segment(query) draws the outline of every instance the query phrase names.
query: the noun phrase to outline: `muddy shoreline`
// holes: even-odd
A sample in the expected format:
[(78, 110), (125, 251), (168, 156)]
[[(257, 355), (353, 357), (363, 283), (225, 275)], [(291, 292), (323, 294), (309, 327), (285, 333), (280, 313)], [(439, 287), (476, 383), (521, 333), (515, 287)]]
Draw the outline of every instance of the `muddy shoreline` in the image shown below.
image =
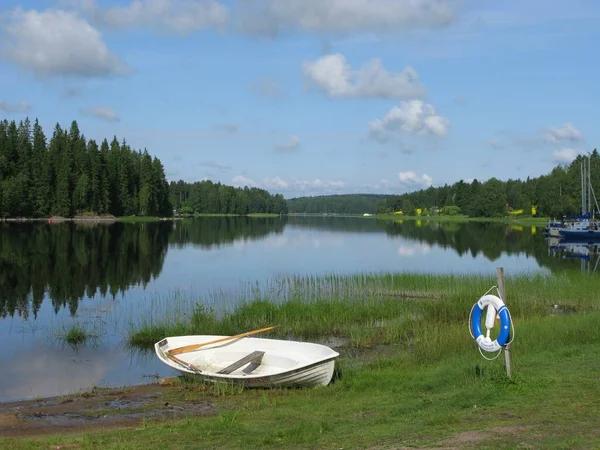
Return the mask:
[(214, 401), (202, 395), (186, 396), (177, 395), (189, 389), (175, 377), (162, 380), (156, 383), (118, 388), (94, 389), (83, 393), (65, 396), (0, 403), (0, 437), (31, 437), (60, 434), (110, 428), (121, 428), (138, 427), (144, 420), (155, 419), (162, 420), (191, 416), (209, 416), (218, 414), (218, 410)]

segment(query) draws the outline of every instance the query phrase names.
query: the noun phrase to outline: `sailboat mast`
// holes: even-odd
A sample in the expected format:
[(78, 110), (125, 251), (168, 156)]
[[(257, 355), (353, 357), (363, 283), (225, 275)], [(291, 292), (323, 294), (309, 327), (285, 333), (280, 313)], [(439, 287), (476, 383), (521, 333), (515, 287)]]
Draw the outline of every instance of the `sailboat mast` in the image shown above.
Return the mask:
[(584, 160), (583, 157), (580, 163), (580, 174), (581, 194), (581, 214), (584, 215), (585, 213), (585, 199), (584, 178), (584, 168), (583, 163), (584, 165)]
[(592, 210), (591, 196), (592, 192), (591, 181), (591, 158), (592, 157), (588, 156), (588, 180), (587, 184), (588, 188), (588, 192), (587, 196), (588, 202), (588, 212), (591, 212)]

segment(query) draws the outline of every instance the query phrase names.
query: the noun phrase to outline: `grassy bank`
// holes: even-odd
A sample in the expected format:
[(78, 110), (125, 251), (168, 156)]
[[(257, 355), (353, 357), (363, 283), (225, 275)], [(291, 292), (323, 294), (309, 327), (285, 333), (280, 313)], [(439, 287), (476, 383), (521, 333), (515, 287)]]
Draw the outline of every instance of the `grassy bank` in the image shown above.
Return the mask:
[[(350, 339), (352, 347), (368, 347), (372, 345), (398, 342), (421, 334), (440, 333), (449, 338), (447, 327), (451, 324), (465, 324), (467, 314), (475, 301), (496, 282), (495, 276), (462, 275), (396, 274), (359, 274), (286, 277), (276, 278), (262, 290), (253, 285), (245, 292), (238, 293), (240, 300), (230, 299), (230, 303), (237, 306), (223, 314), (217, 314), (203, 306), (195, 307), (190, 315), (173, 305), (177, 303), (193, 305), (194, 301), (188, 298), (163, 299), (164, 307), (157, 304), (153, 313), (130, 327), (128, 339), (131, 346), (151, 348), (153, 344), (167, 335), (186, 334), (233, 334), (276, 324), (279, 328), (271, 334), (280, 337), (292, 336), (305, 339), (339, 337)], [(516, 318), (545, 317), (556, 308), (579, 311), (600, 309), (600, 295), (596, 290), (597, 280), (578, 273), (567, 273), (549, 276), (536, 273), (508, 277), (508, 296), (511, 312)], [(219, 298), (218, 303), (227, 303), (229, 299)], [(455, 339), (461, 339), (462, 330)]]
[(162, 217), (146, 216), (121, 216), (117, 218), (117, 221), (127, 223), (142, 223), (155, 222), (163, 220), (173, 220), (173, 218), (169, 218), (163, 219)]
[(189, 218), (198, 217), (251, 217), (266, 218), (279, 217), (279, 214), (271, 213), (260, 213), (238, 214), (216, 213), (196, 213), (192, 214), (186, 214), (180, 216), (183, 217)]
[(364, 217), (367, 219), (390, 220), (406, 219), (407, 220), (437, 221), (454, 222), (491, 222), (513, 224), (542, 226), (547, 224), (548, 217), (536, 217), (526, 216), (522, 217), (516, 216), (510, 216), (493, 218), (479, 217), (471, 217), (464, 215), (457, 215), (453, 216), (445, 215), (419, 216), (409, 216), (390, 214), (377, 214), (379, 215), (368, 216)]
[(280, 217), (280, 214), (272, 213), (251, 213), (247, 215), (248, 217), (263, 218), (275, 218)]
[(327, 387), (309, 390), (231, 391), (216, 397), (213, 391), (187, 387), (178, 392), (189, 402), (209, 397), (218, 402), (219, 412), (215, 417), (193, 417), (166, 421), (147, 419), (134, 429), (29, 440), (0, 440), (0, 447), (21, 448), (53, 445), (90, 448), (197, 448), (199, 441), (203, 448), (391, 448), (404, 447), (501, 448), (597, 448), (600, 443), (598, 376), (600, 369), (600, 297), (596, 279), (575, 273), (548, 276), (536, 275), (506, 276), (507, 300), (516, 329), (512, 347), (513, 379), (506, 378), (503, 357), (490, 361), (483, 359), (468, 332), (467, 319), (472, 306), (495, 282), (495, 276), (445, 276), (398, 274), (277, 278), (264, 290), (243, 294), (246, 301), (220, 315), (199, 307), (186, 320), (181, 313), (165, 317), (159, 309), (130, 330), (129, 343), (144, 347), (167, 335), (185, 333), (232, 334), (276, 324), (278, 328), (264, 337), (293, 337), (315, 341), (341, 341), (337, 380)]

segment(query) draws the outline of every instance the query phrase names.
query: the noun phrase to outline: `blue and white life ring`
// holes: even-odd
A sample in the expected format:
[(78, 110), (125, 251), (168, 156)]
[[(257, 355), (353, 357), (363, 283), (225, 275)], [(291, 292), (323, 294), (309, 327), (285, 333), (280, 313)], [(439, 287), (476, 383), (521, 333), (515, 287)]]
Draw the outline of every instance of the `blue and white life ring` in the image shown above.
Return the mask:
[[(494, 295), (486, 294), (479, 299), (472, 309), (471, 322), (471, 328), (472, 334), (481, 349), (488, 352), (494, 352), (499, 350), (508, 343), (510, 335), (511, 323), (510, 314), (502, 299)], [(496, 339), (493, 342), (490, 337), (490, 330), (493, 328), (496, 314), (500, 317), (500, 331)], [(488, 308), (486, 322), (487, 333), (484, 336), (481, 326), (481, 318), (483, 311), (486, 307)]]

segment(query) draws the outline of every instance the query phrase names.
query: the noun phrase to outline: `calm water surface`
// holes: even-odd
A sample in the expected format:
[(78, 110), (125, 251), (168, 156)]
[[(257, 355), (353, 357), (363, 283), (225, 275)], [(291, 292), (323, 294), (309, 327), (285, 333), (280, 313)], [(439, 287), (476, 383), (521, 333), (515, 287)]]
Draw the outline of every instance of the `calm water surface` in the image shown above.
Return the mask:
[[(597, 264), (596, 252), (588, 246), (565, 247), (545, 239), (541, 228), (484, 223), (442, 224), (413, 221), (380, 221), (358, 218), (285, 217), (273, 219), (230, 218), (209, 218), (141, 224), (28, 224), (0, 223), (0, 333), (4, 351), (0, 356), (0, 401), (67, 394), (97, 386), (118, 386), (152, 381), (155, 376), (169, 376), (175, 374), (152, 354), (129, 350), (123, 343), (129, 324), (148, 316), (148, 312), (175, 307), (169, 301), (180, 291), (186, 299), (202, 297), (202, 301), (218, 309), (223, 301), (229, 308), (239, 297), (239, 293), (256, 283), (263, 285), (279, 275), (372, 272), (494, 273), (497, 266), (503, 266), (508, 274), (524, 271), (594, 270)], [(75, 322), (98, 334), (97, 339), (78, 349), (65, 345), (58, 337)]]

